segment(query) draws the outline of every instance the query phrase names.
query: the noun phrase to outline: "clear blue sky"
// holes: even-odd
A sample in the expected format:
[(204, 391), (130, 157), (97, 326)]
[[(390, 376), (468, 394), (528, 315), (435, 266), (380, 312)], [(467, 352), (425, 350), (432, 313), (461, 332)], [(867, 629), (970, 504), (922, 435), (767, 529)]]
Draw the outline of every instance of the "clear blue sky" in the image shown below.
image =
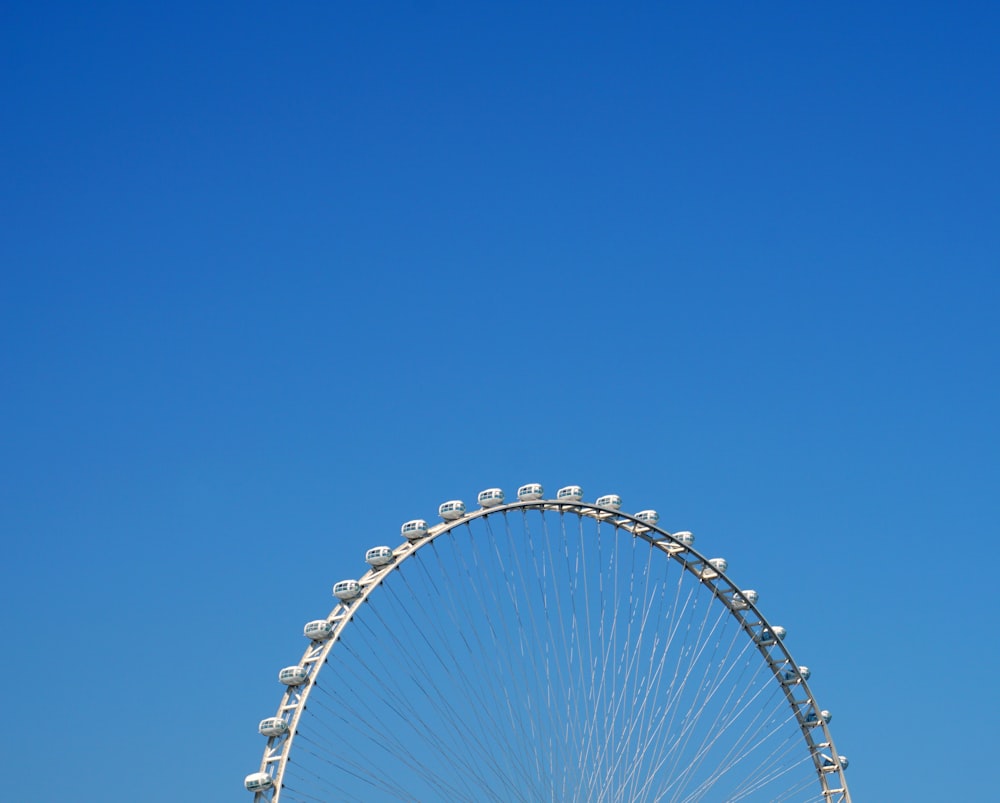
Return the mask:
[(490, 486), (583, 484), (589, 498), (617, 490), (630, 510), (656, 506), (666, 529), (693, 529), (788, 632), (791, 652), (810, 667), (860, 803), (943, 803), (992, 800), (998, 654), (991, 573), (997, 560), (1000, 252), (1000, 13), (995, 3), (494, 3), (429, 1), (388, 3), (8, 3), (0, 15), (0, 344), (0, 508), (4, 798), (18, 803), (248, 800), (240, 782), (260, 761), (256, 723), (278, 705), (277, 669), (299, 659), (302, 622), (328, 612), (332, 581), (361, 574), (364, 548), (394, 540), (400, 522)]

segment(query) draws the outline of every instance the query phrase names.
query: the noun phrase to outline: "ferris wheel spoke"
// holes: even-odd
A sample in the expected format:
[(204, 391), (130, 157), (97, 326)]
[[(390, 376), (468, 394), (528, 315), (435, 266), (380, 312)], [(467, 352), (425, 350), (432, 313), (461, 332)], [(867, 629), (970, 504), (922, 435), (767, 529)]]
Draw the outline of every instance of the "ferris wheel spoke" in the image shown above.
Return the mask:
[[(539, 658), (539, 649), (544, 641), (538, 630), (531, 607), (524, 598), (526, 583), (515, 574), (519, 571), (512, 557), (506, 550), (506, 543), (496, 538), (492, 525), (488, 519), (484, 522), (490, 554), (484, 554), (474, 540), (471, 551), (479, 566), (485, 565), (490, 559), (496, 559), (499, 571), (492, 573), (496, 585), (490, 584), (495, 601), (495, 610), (508, 644), (499, 646), (500, 652), (509, 660), (512, 651), (521, 656), (522, 672), (511, 669), (512, 681), (525, 690), (522, 708), (527, 717), (521, 721), (528, 727), (528, 733), (519, 733), (530, 742), (534, 771), (532, 782), (540, 791), (548, 774), (552, 754), (551, 733), (551, 707), (545, 691), (551, 686), (551, 679)], [(547, 763), (545, 747), (550, 757)]]
[[(577, 517), (575, 556), (570, 546), (571, 538), (566, 525), (567, 515), (561, 512), (558, 518), (563, 561), (567, 573), (573, 580), (567, 584), (569, 589), (568, 620), (573, 648), (570, 657), (574, 667), (571, 671), (573, 680), (577, 685), (573, 687), (578, 706), (574, 716), (580, 723), (580, 738), (584, 743), (577, 763), (580, 780), (576, 784), (575, 800), (586, 793), (582, 781), (591, 782), (600, 773), (599, 753), (595, 752), (599, 714), (604, 701), (604, 689), (594, 682), (598, 672), (599, 658), (603, 657), (601, 637), (605, 596), (601, 575), (598, 571), (592, 585), (589, 581), (589, 572), (586, 567), (589, 551), (581, 517)], [(597, 556), (589, 562), (596, 566), (601, 566), (604, 544), (599, 530), (597, 536)], [(596, 633), (593, 621), (598, 621)]]
[[(774, 799), (775, 803), (799, 803), (799, 801), (804, 801), (804, 803), (823, 803), (826, 797), (823, 793), (809, 795), (807, 792), (815, 786), (815, 782), (813, 778), (808, 775), (803, 779), (797, 780), (792, 786), (788, 787), (776, 795)], [(808, 757), (800, 763), (807, 763), (811, 760)]]
[[(675, 700), (672, 704), (675, 713), (680, 713), (683, 707), (681, 701), (686, 697), (689, 701), (679, 721), (672, 719), (671, 724), (677, 723), (677, 729), (670, 737), (673, 757), (668, 764), (667, 775), (682, 777), (693, 773), (694, 763), (690, 756), (688, 748), (691, 739), (695, 734), (705, 730), (703, 718), (709, 712), (714, 697), (710, 680), (713, 666), (717, 656), (719, 629), (729, 621), (725, 611), (718, 611), (719, 606), (705, 605), (705, 616), (700, 623), (694, 638), (694, 646), (686, 650), (686, 669), (681, 682), (677, 685)], [(706, 655), (708, 645), (714, 645), (712, 655)]]
[(564, 732), (560, 732), (559, 723), (572, 727), (572, 720), (556, 696), (566, 688), (561, 665), (552, 661), (550, 620), (546, 618), (544, 629), (535, 611), (538, 606), (530, 604), (527, 591), (532, 587), (524, 568), (526, 561), (519, 557), (508, 519), (504, 517), (504, 539), (498, 539), (487, 521), (487, 531), (499, 558), (502, 544), (506, 556), (506, 565), (511, 567), (507, 584), (507, 591), (517, 616), (522, 640), (526, 639), (538, 700), (536, 726), (543, 735), (539, 745), (545, 747), (538, 770), (540, 784), (545, 787), (549, 796), (553, 796), (557, 774), (566, 764), (566, 747), (573, 739)]
[(739, 785), (740, 792), (733, 797), (733, 803), (746, 799), (761, 789), (772, 785), (780, 778), (788, 773), (793, 771), (800, 765), (811, 761), (810, 755), (801, 755), (801, 747), (790, 733), (784, 742), (777, 744), (766, 756), (762, 756), (758, 761), (757, 765), (744, 779)]
[[(623, 780), (621, 787), (621, 800), (638, 800), (638, 785), (645, 758), (651, 745), (650, 730), (655, 717), (658, 697), (653, 693), (658, 687), (656, 680), (665, 663), (665, 654), (656, 662), (662, 637), (661, 630), (664, 619), (664, 606), (666, 598), (666, 574), (670, 568), (669, 562), (664, 572), (662, 583), (653, 584), (652, 591), (653, 599), (647, 601), (640, 642), (644, 642), (647, 623), (652, 622), (652, 633), (647, 651), (649, 657), (644, 660), (637, 654), (635, 665), (637, 675), (641, 666), (645, 673), (642, 677), (642, 699), (638, 702), (634, 723), (635, 746), (630, 767)], [(650, 547), (647, 565), (648, 574), (654, 548)]]
[[(673, 670), (662, 691), (662, 705), (665, 713), (656, 726), (654, 736), (660, 741), (658, 753), (666, 752), (662, 760), (652, 765), (657, 771), (676, 750), (678, 744), (676, 740), (675, 723), (681, 708), (682, 695), (686, 687), (687, 674), (684, 670), (686, 657), (690, 654), (689, 642), (692, 630), (696, 625), (696, 616), (702, 603), (702, 596), (697, 587), (692, 587), (688, 593), (682, 610), (673, 623), (671, 636), (667, 641), (664, 650), (664, 657)], [(682, 572), (677, 582), (684, 584), (686, 577)]]
[[(461, 634), (466, 649), (463, 656), (473, 671), (457, 671), (454, 676), (458, 683), (454, 690), (464, 692), (465, 699), (459, 710), (470, 712), (479, 733), (486, 733), (496, 724), (488, 719), (486, 712), (491, 710), (511, 723), (511, 733), (515, 733), (515, 713), (505, 686), (497, 683), (473, 683), (474, 679), (489, 678), (496, 674), (497, 666), (495, 660), (500, 654), (495, 636), (492, 651), (494, 661), (487, 664), (487, 659), (491, 654), (480, 638), (476, 628), (470, 627), (468, 622), (469, 600), (458, 600), (452, 584), (435, 583), (428, 574), (428, 582), (442, 598), (441, 608), (446, 612), (455, 632)], [(487, 759), (506, 787), (512, 788), (513, 779), (523, 775), (523, 768), (518, 768), (513, 758), (518, 752), (512, 749), (501, 751), (488, 749)], [(439, 552), (435, 549), (433, 553), (443, 575), (444, 571)], [(497, 759), (497, 755), (507, 759), (505, 769)], [(456, 655), (454, 660), (457, 669), (463, 664)], [(501, 688), (506, 692), (502, 698), (498, 692)], [(524, 743), (522, 738), (520, 746), (523, 754)], [(488, 699), (493, 705), (483, 705)], [(470, 632), (471, 641), (464, 634)]]
[[(703, 698), (703, 707), (715, 703), (716, 712), (713, 721), (702, 729), (703, 739), (699, 747), (686, 762), (687, 770), (690, 774), (696, 771), (715, 742), (714, 735), (722, 732), (727, 711), (739, 706), (740, 702), (738, 690), (747, 689), (749, 684), (757, 681), (757, 675), (745, 676), (749, 661), (744, 660), (751, 647), (743, 638), (743, 647), (733, 656), (733, 650), (741, 633), (738, 629), (734, 629), (724, 656), (718, 662), (713, 678), (706, 682)], [(737, 667), (741, 668), (738, 682), (734, 684), (729, 681)], [(717, 693), (726, 690), (725, 700), (716, 701)]]
[[(472, 633), (475, 646), (469, 644), (470, 658), (476, 665), (478, 677), (491, 677), (496, 673), (497, 665), (487, 663), (487, 656), (492, 648), (492, 653), (503, 661), (502, 667), (510, 667), (510, 657), (506, 648), (507, 642), (500, 640), (501, 630), (493, 621), (493, 605), (483, 595), (483, 584), (475, 582), (476, 574), (465, 562), (463, 557), (459, 565), (464, 586), (474, 589), (487, 627), (488, 638), (484, 639), (481, 626), (477, 627), (470, 616), (470, 606), (453, 597), (448, 589), (451, 617), (460, 617), (468, 623), (468, 631)], [(516, 732), (517, 714), (506, 690), (501, 684), (491, 683), (485, 685), (482, 690), (488, 692), (494, 714), (492, 725), (498, 730), (500, 720), (506, 721), (512, 732)], [(468, 683), (464, 684), (467, 704), (471, 710), (479, 710), (483, 701), (476, 696), (483, 692)], [(507, 750), (508, 759), (513, 761)]]
[[(649, 702), (649, 686), (643, 683), (639, 672), (641, 666), (647, 628), (653, 608), (647, 585), (650, 574), (652, 551), (647, 549), (645, 565), (641, 571), (637, 571), (635, 560), (639, 539), (631, 538), (627, 540), (631, 547), (631, 578), (629, 594), (629, 623), (625, 653), (622, 659), (625, 667), (619, 687), (620, 692), (616, 701), (613, 719), (617, 719), (620, 711), (623, 715), (622, 732), (623, 739), (608, 777), (619, 791), (615, 799), (629, 800), (629, 768), (635, 768), (641, 745), (641, 724), (645, 719), (645, 710)], [(636, 634), (632, 636), (632, 626), (636, 613), (641, 610), (641, 616)], [(636, 577), (643, 581), (636, 587)]]
[[(291, 778), (300, 782), (310, 790), (295, 787), (297, 796), (305, 800), (328, 800), (331, 794), (342, 794), (343, 790), (326, 774), (304, 766), (300, 761), (290, 762), (286, 774)], [(316, 754), (311, 748), (307, 740), (302, 740), (306, 743), (300, 747), (302, 755), (319, 759), (320, 763), (330, 763), (326, 757)], [(353, 775), (354, 773), (334, 764), (339, 773), (345, 771)], [(359, 779), (369, 783), (369, 779), (359, 775)]]
[[(585, 576), (573, 562), (565, 516), (560, 512), (551, 516), (544, 512), (541, 514), (543, 539), (546, 549), (543, 557), (550, 569), (548, 577), (557, 605), (556, 627), (559, 634), (558, 643), (562, 645), (559, 661), (564, 667), (563, 674), (564, 679), (559, 690), (563, 697), (562, 707), (565, 724), (565, 741), (575, 755), (568, 755), (561, 769), (561, 794), (566, 799), (572, 799), (585, 767), (579, 747), (583, 728), (582, 717), (586, 703), (583, 697), (585, 656), (591, 645), (583, 640), (583, 632), (579, 624), (581, 607), (586, 605), (586, 596), (581, 597), (580, 577)], [(553, 533), (549, 518), (555, 518), (557, 535)]]
[[(604, 671), (611, 682), (605, 685), (610, 691), (605, 708), (604, 735), (604, 749), (601, 755), (603, 774), (598, 790), (598, 800), (605, 800), (614, 780), (617, 753), (620, 749), (622, 726), (618, 721), (621, 703), (628, 690), (622, 679), (622, 666), (626, 658), (626, 652), (631, 648), (631, 630), (633, 623), (634, 608), (632, 597), (632, 573), (623, 578), (621, 569), (625, 564), (629, 547), (634, 548), (634, 539), (630, 537), (624, 539), (616, 537), (613, 547), (613, 559), (619, 570), (614, 572), (614, 585), (607, 610), (613, 619)], [(620, 633), (624, 624), (625, 634)]]
[[(683, 732), (675, 726), (677, 715), (681, 708), (682, 694), (684, 688), (683, 679), (679, 680), (682, 661), (687, 645), (687, 637), (677, 641), (675, 630), (666, 641), (661, 661), (653, 677), (653, 682), (658, 686), (664, 686), (663, 677), (672, 653), (678, 653), (676, 660), (671, 659), (669, 663), (674, 665), (674, 674), (670, 681), (665, 685), (661, 704), (662, 715), (654, 723), (650, 721), (645, 732), (643, 751), (644, 762), (643, 766), (647, 777), (640, 790), (645, 796), (657, 773), (652, 770), (660, 770), (673, 756), (676, 765)], [(685, 608), (694, 611), (695, 605), (689, 595), (685, 602)], [(691, 630), (690, 620), (684, 629), (686, 634)]]
[[(357, 712), (339, 696), (330, 696), (331, 704), (324, 703), (322, 697), (314, 699), (316, 703), (326, 711), (329, 717), (341, 723), (341, 728), (336, 730), (326, 724), (323, 718), (318, 718), (313, 724), (326, 730), (334, 738), (346, 732), (355, 733), (373, 745), (376, 754), (381, 756), (381, 761), (374, 762), (377, 766), (396, 767), (401, 765), (443, 794), (452, 788), (435, 773), (431, 772), (421, 763), (412, 759), (407, 744), (398, 737), (395, 729), (387, 730), (392, 726), (367, 712)], [(324, 741), (331, 755), (351, 766), (355, 765), (341, 743), (338, 748)], [(422, 733), (433, 734), (423, 721), (419, 720), (420, 727), (412, 727), (416, 738), (421, 738)], [(358, 769), (365, 775), (365, 765), (360, 765)], [(322, 692), (329, 692), (323, 687), (319, 687)], [(351, 743), (357, 746), (357, 738)], [(355, 772), (351, 772), (356, 777), (361, 777)], [(313, 736), (319, 738), (314, 730)]]
[[(726, 718), (720, 721), (718, 731), (714, 733), (703, 754), (694, 757), (693, 764), (697, 764), (707, 751), (726, 734), (730, 734), (730, 728), (738, 723), (745, 725), (739, 734), (729, 736), (730, 748), (724, 756), (714, 758), (713, 763), (716, 767), (705, 788), (710, 788), (740, 763), (749, 760), (753, 757), (753, 745), (769, 715), (769, 707), (759, 705), (761, 696), (768, 688), (764, 685), (759, 683), (754, 694), (749, 696), (742, 695), (737, 699), (735, 708)], [(675, 787), (671, 801), (680, 801), (685, 788), (684, 784), (689, 778), (689, 772), (678, 776), (664, 788), (663, 793)], [(759, 704), (755, 710), (750, 709), (754, 704)], [(773, 692), (771, 698), (773, 703)]]
[[(350, 755), (344, 752), (343, 733), (366, 739), (381, 756), (383, 764), (392, 765), (401, 763), (430, 784), (439, 785), (439, 778), (410, 757), (411, 748), (402, 737), (408, 730), (412, 732), (411, 743), (435, 737), (436, 729), (429, 726), (422, 715), (397, 695), (388, 694), (375, 705), (379, 688), (368, 679), (377, 676), (369, 674), (368, 669), (354, 654), (350, 653), (367, 677), (363, 677), (359, 684), (367, 693), (353, 699), (323, 685), (316, 686), (319, 692), (329, 698), (329, 703), (324, 702), (323, 696), (313, 697), (313, 702), (326, 710), (328, 716), (342, 723), (338, 731), (327, 725), (323, 717), (316, 718), (314, 725), (326, 728), (335, 739), (339, 734), (341, 741), (330, 748), (330, 753), (341, 760)], [(387, 709), (396, 715), (390, 723), (378, 712), (382, 709)], [(400, 723), (404, 723), (407, 730), (400, 731)], [(357, 745), (357, 738), (353, 738), (353, 744)]]
[[(654, 620), (656, 628), (649, 652), (646, 688), (637, 723), (637, 741), (640, 747), (632, 772), (638, 777), (641, 768), (646, 766), (649, 749), (656, 747), (656, 740), (666, 721), (665, 713), (666, 701), (661, 682), (676, 635), (681, 625), (681, 618), (669, 619), (672, 613), (687, 605), (695, 589), (690, 589), (683, 606), (679, 603), (683, 589), (684, 571), (679, 570), (676, 587), (672, 600), (668, 600), (666, 581), (671, 567), (669, 563), (657, 593), (657, 611)], [(641, 799), (634, 784), (630, 799)]]
[[(471, 727), (471, 722), (462, 715), (466, 712), (475, 709), (484, 701), (467, 694), (466, 699), (456, 707), (451, 701), (465, 685), (459, 659), (449, 650), (450, 665), (421, 630), (415, 619), (411, 616), (412, 633), (419, 631), (421, 645), (401, 654), (419, 656), (426, 652), (433, 654), (448, 684), (445, 688), (421, 659), (417, 659), (424, 675), (419, 684), (423, 693), (434, 708), (445, 712), (444, 716), (449, 725), (446, 742), (452, 747), (446, 754), (453, 763), (461, 766), (469, 779), (477, 779), (482, 788), (482, 794), (487, 797), (499, 797), (493, 788), (497, 783), (504, 787), (512, 787), (513, 783), (496, 759), (496, 752), (483, 742), (483, 732)], [(482, 773), (483, 767), (491, 770), (492, 783)]]
[[(325, 742), (316, 736), (305, 735), (301, 736), (306, 746), (301, 748), (302, 752), (315, 758), (333, 767), (340, 773), (345, 773), (385, 793), (392, 795), (395, 799), (406, 800), (408, 796), (404, 789), (393, 783), (389, 777), (372, 772), (370, 768), (362, 763), (351, 759), (348, 753), (349, 745), (343, 743), (339, 745), (339, 749)], [(327, 795), (326, 800), (331, 791), (339, 796), (346, 794), (346, 790), (334, 783), (324, 775), (309, 771), (310, 779)], [(291, 771), (294, 776), (298, 768), (294, 763)]]
[[(537, 693), (532, 691), (532, 680), (539, 686), (537, 661), (529, 660), (526, 631), (518, 617), (509, 618), (510, 583), (505, 570), (484, 576), (481, 567), (484, 558), (476, 543), (470, 545), (471, 565), (466, 565), (468, 587), (474, 590), (480, 608), (485, 612), (485, 619), (493, 636), (493, 663), (484, 668), (482, 677), (490, 679), (486, 687), (495, 694), (499, 689), (503, 694), (503, 707), (507, 714), (508, 729), (493, 729), (493, 737), (505, 739), (506, 747), (499, 751), (518, 755), (518, 781), (538, 791), (543, 774), (541, 767), (543, 759), (540, 746)], [(504, 682), (493, 681), (499, 665)], [(521, 672), (514, 661), (515, 653), (521, 656)], [(520, 706), (515, 701), (520, 698), (534, 705)], [(463, 609), (466, 616), (475, 607), (467, 604)], [(531, 672), (525, 672), (525, 663), (530, 664)], [(477, 705), (479, 701), (472, 699), (469, 704)], [(499, 583), (503, 574), (503, 588)], [(491, 547), (496, 548), (495, 540)]]
[[(420, 647), (427, 644), (427, 636), (413, 619), (411, 613), (394, 592), (390, 592), (394, 605), (394, 612), (409, 620), (411, 627), (402, 628), (382, 618), (377, 608), (371, 611), (381, 624), (380, 633), (385, 634), (396, 646), (398, 654), (407, 656), (404, 666), (395, 668), (397, 675), (401, 668), (411, 679), (415, 692), (448, 727), (444, 732), (445, 741), (454, 748), (447, 754), (450, 764), (478, 781), (486, 791), (492, 786), (481, 773), (483, 767), (495, 768), (495, 760), (482, 745), (475, 731), (450, 702), (450, 696), (441, 685), (441, 676), (453, 680), (455, 674), (439, 654), (434, 655), (440, 670), (432, 670), (422, 658), (428, 651)], [(421, 737), (432, 742), (442, 739), (442, 730), (428, 724), (425, 717), (415, 706), (415, 701), (404, 695), (396, 695), (391, 692), (391, 686), (374, 686), (368, 678), (357, 681), (375, 694), (392, 695), (406, 713), (396, 712), (402, 727), (420, 725)], [(354, 657), (359, 666), (365, 668), (367, 677), (375, 677), (361, 656), (354, 653)], [(497, 780), (504, 783), (503, 772), (499, 771)], [(472, 752), (474, 746), (479, 748), (477, 755)], [(425, 616), (420, 619), (426, 623), (430, 618)], [(484, 792), (489, 797), (493, 792)]]
[[(548, 529), (548, 521), (543, 511), (537, 511), (542, 536), (536, 539), (531, 528), (532, 515), (523, 510), (521, 522), (532, 565), (534, 565), (539, 599), (544, 612), (547, 633), (549, 637), (546, 647), (546, 660), (556, 665), (559, 684), (557, 688), (546, 693), (557, 692), (564, 696), (559, 709), (564, 712), (566, 734), (562, 734), (562, 766), (558, 768), (558, 777), (551, 778), (550, 789), (554, 799), (571, 799), (570, 786), (578, 784), (581, 768), (578, 761), (575, 768), (569, 752), (575, 744), (568, 731), (578, 732), (582, 702), (576, 692), (574, 666), (579, 662), (580, 646), (577, 640), (578, 632), (565, 624), (571, 616), (571, 602), (564, 598), (568, 593), (560, 573), (561, 562), (555, 558), (552, 548), (554, 540)], [(539, 547), (539, 542), (544, 545), (544, 549)]]

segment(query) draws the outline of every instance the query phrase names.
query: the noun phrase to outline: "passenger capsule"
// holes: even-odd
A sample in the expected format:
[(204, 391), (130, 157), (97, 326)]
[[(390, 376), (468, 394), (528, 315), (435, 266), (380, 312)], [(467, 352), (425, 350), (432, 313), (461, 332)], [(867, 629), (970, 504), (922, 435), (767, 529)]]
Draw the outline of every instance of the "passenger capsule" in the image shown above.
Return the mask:
[(379, 567), (387, 565), (393, 562), (394, 558), (392, 549), (387, 546), (377, 546), (367, 550), (365, 554), (365, 561), (370, 565), (374, 567)]
[(518, 488), (517, 495), (519, 501), (535, 501), (543, 498), (544, 492), (543, 485), (536, 483), (529, 483)]
[(826, 724), (832, 720), (832, 715), (830, 711), (826, 710), (821, 710), (818, 715), (812, 708), (805, 716), (805, 722), (808, 724), (818, 725), (821, 721)]
[(821, 764), (825, 771), (835, 771), (838, 767), (844, 771), (848, 767), (849, 762), (846, 756), (838, 756), (836, 761), (830, 756), (826, 754), (821, 754)]
[(745, 609), (752, 605), (756, 604), (759, 596), (757, 591), (750, 589), (746, 589), (734, 595), (733, 600), (733, 607), (737, 609)]
[(312, 640), (323, 641), (331, 636), (334, 628), (334, 624), (324, 619), (325, 620), (314, 620), (307, 623), (304, 627), (303, 634)]
[(564, 487), (557, 491), (557, 501), (566, 502), (578, 502), (582, 500), (583, 496), (583, 491), (581, 487), (573, 485)]
[(270, 790), (273, 786), (274, 782), (270, 775), (264, 772), (258, 772), (246, 776), (244, 783), (245, 787), (248, 791), (255, 792)]
[(657, 511), (649, 509), (651, 510), (643, 510), (634, 514), (634, 518), (645, 524), (654, 525), (659, 521), (659, 515)]
[(408, 540), (413, 541), (418, 540), (427, 535), (429, 527), (427, 521), (420, 519), (406, 521), (401, 527), (401, 535)]
[(477, 502), (481, 507), (486, 508), (497, 506), (503, 504), (505, 498), (503, 490), (499, 488), (490, 488), (480, 492), (477, 497)]
[(333, 585), (333, 595), (343, 601), (349, 601), (359, 596), (361, 591), (360, 583), (356, 580), (342, 580)]
[(279, 672), (279, 682), (288, 686), (297, 686), (305, 683), (308, 679), (308, 674), (306, 669), (300, 665), (286, 667)]
[(460, 500), (451, 500), (441, 504), (438, 509), (438, 515), (445, 520), (457, 520), (466, 514), (466, 508), (464, 502)]
[(617, 494), (610, 494), (599, 497), (596, 501), (595, 504), (600, 507), (609, 508), (615, 510), (620, 510), (622, 503), (622, 498)]
[(791, 683), (808, 680), (811, 675), (810, 669), (806, 666), (800, 666), (796, 668), (789, 668), (783, 671), (782, 676), (784, 681)]
[(695, 537), (690, 531), (680, 531), (673, 534), (674, 539), (688, 547), (694, 546)]
[(786, 629), (781, 626), (775, 626), (772, 628), (766, 628), (762, 630), (759, 639), (760, 643), (773, 643), (779, 640), (783, 640), (786, 634)]
[(274, 737), (283, 735), (288, 731), (289, 727), (288, 723), (283, 719), (279, 717), (270, 717), (260, 721), (258, 728), (258, 732), (262, 735), (269, 737)]
[(708, 562), (716, 571), (720, 573), (724, 573), (728, 568), (728, 564), (726, 560), (722, 558), (712, 558)]

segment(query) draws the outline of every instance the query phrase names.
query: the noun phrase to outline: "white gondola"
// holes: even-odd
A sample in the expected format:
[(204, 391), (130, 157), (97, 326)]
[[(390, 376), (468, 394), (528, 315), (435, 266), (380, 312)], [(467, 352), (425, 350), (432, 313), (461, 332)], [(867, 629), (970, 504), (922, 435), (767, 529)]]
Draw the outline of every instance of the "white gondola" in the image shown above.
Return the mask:
[(544, 494), (544, 490), (542, 485), (537, 483), (530, 483), (518, 487), (517, 496), (519, 501), (533, 501), (542, 499)]
[(305, 683), (308, 679), (308, 672), (304, 667), (296, 665), (283, 668), (279, 673), (279, 682), (287, 686), (297, 686)]
[(685, 545), (685, 546), (690, 547), (695, 543), (695, 536), (689, 531), (679, 531), (672, 534), (673, 538)]
[(823, 770), (828, 772), (835, 771), (838, 769), (846, 770), (849, 764), (847, 757), (842, 755), (838, 756), (836, 762), (829, 754), (821, 754), (821, 763)]
[(622, 503), (622, 498), (617, 494), (607, 494), (598, 498), (595, 503), (599, 507), (608, 508), (614, 510), (620, 510)]
[(789, 668), (783, 671), (782, 676), (783, 681), (789, 685), (803, 681), (808, 680), (811, 675), (810, 669), (806, 666), (800, 666), (796, 668)]
[(583, 491), (580, 486), (572, 485), (561, 488), (557, 492), (557, 501), (564, 502), (580, 502), (583, 497)]
[(244, 783), (246, 790), (253, 792), (266, 791), (273, 788), (273, 780), (270, 775), (264, 772), (257, 772), (246, 776)]
[(314, 620), (307, 623), (304, 627), (303, 634), (312, 640), (323, 641), (327, 639), (333, 634), (334, 624), (324, 619), (325, 620)]
[(359, 596), (361, 592), (361, 588), (360, 583), (356, 580), (342, 580), (333, 585), (333, 595), (343, 601), (349, 601)]
[(258, 728), (258, 732), (262, 735), (269, 737), (274, 737), (283, 735), (288, 732), (289, 727), (288, 723), (283, 719), (279, 717), (270, 717), (260, 721)]
[(751, 589), (747, 589), (739, 592), (734, 595), (732, 603), (732, 608), (739, 610), (747, 609), (751, 605), (755, 605), (759, 598), (759, 593)]
[(727, 570), (728, 564), (726, 560), (722, 558), (714, 558), (708, 560), (707, 564), (701, 570), (700, 575), (702, 579), (713, 579), (718, 577)]
[(813, 725), (817, 725), (821, 723), (828, 724), (832, 719), (832, 715), (830, 711), (826, 710), (822, 710), (817, 714), (814, 710), (810, 710), (806, 715), (804, 719), (807, 724)]
[(787, 632), (785, 628), (781, 626), (775, 626), (771, 628), (765, 628), (762, 630), (758, 639), (759, 643), (764, 644), (774, 643), (780, 640), (783, 640)]
[(438, 515), (445, 520), (457, 520), (466, 514), (466, 507), (463, 501), (459, 500), (451, 500), (441, 504), (438, 509)]
[(393, 552), (391, 548), (387, 546), (377, 546), (367, 550), (365, 554), (365, 561), (370, 565), (374, 567), (379, 567), (387, 565), (393, 562), (394, 558)]
[(504, 491), (499, 488), (492, 488), (481, 491), (476, 498), (478, 503), (482, 508), (489, 508), (503, 504), (505, 498)]
[(401, 527), (401, 535), (408, 540), (413, 541), (418, 540), (427, 535), (429, 528), (428, 524), (425, 520), (419, 519), (406, 521)]
[(647, 525), (655, 525), (659, 520), (659, 515), (657, 511), (649, 509), (651, 510), (643, 510), (634, 514), (634, 518)]

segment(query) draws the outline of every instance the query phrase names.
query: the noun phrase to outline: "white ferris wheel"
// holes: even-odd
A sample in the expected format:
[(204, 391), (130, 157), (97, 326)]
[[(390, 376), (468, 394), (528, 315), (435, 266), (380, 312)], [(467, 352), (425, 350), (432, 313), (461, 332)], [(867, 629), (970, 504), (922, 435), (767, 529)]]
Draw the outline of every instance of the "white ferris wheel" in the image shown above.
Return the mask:
[(368, 548), (364, 575), (332, 586), (337, 603), (328, 616), (305, 624), (308, 645), (299, 663), (280, 670), (278, 679), (286, 687), (276, 714), (260, 721), (259, 732), (266, 741), (259, 770), (244, 779), (255, 803), (330, 803), (334, 801), (599, 801), (851, 803), (845, 776), (847, 759), (837, 753), (829, 729), (830, 713), (820, 708), (809, 687), (810, 670), (794, 661), (784, 643), (785, 629), (768, 622), (757, 607), (758, 593), (732, 583), (723, 558), (706, 558), (695, 547), (692, 533), (661, 530), (655, 510), (625, 514), (615, 493), (586, 503), (580, 486), (566, 486), (547, 500), (540, 484), (527, 484), (508, 503), (501, 488), (480, 492), (476, 511), (455, 500), (440, 504), (438, 525), (417, 518), (401, 525), (402, 544)]

